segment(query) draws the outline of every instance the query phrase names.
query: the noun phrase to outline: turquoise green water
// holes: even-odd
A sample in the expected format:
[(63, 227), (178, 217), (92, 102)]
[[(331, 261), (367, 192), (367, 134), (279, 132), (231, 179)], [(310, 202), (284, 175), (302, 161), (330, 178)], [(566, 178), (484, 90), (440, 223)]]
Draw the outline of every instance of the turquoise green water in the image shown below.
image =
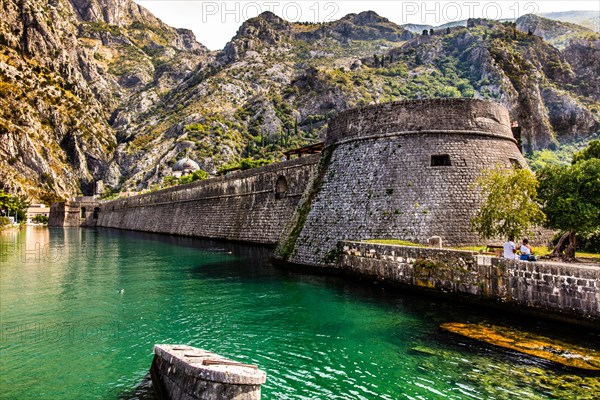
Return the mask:
[[(368, 282), (352, 282), (344, 279), (292, 273), (270, 266), (269, 250), (262, 248), (113, 230), (28, 228), (20, 231), (0, 233), (0, 399), (107, 399), (148, 397), (147, 389), (137, 388), (149, 369), (154, 343), (181, 343), (200, 347), (245, 362), (256, 363), (267, 372), (267, 382), (263, 387), (263, 399), (426, 399), (595, 398), (599, 377), (585, 376), (512, 353), (468, 343), (440, 331), (438, 324), (451, 321), (508, 323), (494, 312), (475, 311), (438, 300), (388, 290)], [(598, 346), (598, 333), (529, 320), (518, 325), (579, 343)]]

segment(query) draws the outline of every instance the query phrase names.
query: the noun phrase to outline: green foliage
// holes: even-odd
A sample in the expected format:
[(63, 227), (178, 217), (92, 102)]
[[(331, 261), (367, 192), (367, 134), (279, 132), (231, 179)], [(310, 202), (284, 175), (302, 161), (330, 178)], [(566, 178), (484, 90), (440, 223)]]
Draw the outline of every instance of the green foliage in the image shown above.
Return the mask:
[(598, 141), (593, 141), (586, 149), (576, 155), (572, 165), (558, 165), (548, 166), (539, 171), (540, 187), (540, 197), (543, 201), (543, 209), (548, 218), (547, 225), (552, 228), (575, 232), (592, 232), (600, 227), (600, 159), (597, 155)]
[(600, 254), (600, 227), (593, 232), (582, 233), (577, 235), (577, 240), (578, 248), (583, 251)]
[(193, 124), (186, 125), (185, 128), (186, 131), (193, 132), (205, 133), (210, 131), (210, 125), (203, 124), (199, 123), (191, 123)]
[(481, 208), (471, 222), (474, 229), (483, 238), (506, 237), (522, 237), (529, 233), (532, 226), (540, 224), (546, 219), (537, 202), (537, 189), (539, 185), (535, 176), (532, 172), (526, 169), (497, 166), (483, 172), (477, 182), (477, 186), (481, 190), (484, 200)]
[(399, 239), (369, 239), (365, 241), (368, 243), (377, 243), (382, 244), (397, 245), (402, 246), (419, 247), (423, 248), (428, 247), (428, 246), (408, 241)]
[(266, 165), (270, 164), (273, 162), (271, 160), (261, 159), (254, 159), (246, 158), (241, 160), (239, 164), (240, 168), (240, 169), (245, 170), (255, 168)]
[(220, 144), (227, 141), (229, 145), (233, 144), (241, 139), (241, 133), (244, 129), (237, 119), (232, 120), (221, 114), (215, 113), (207, 113), (200, 121), (186, 125), (184, 129), (188, 134), (189, 139), (198, 143), (202, 143), (207, 138), (209, 138)]
[[(537, 172), (547, 166), (558, 165), (568, 165), (575, 161), (574, 157), (580, 158), (581, 157), (586, 157), (589, 152), (597, 154), (600, 140), (596, 139), (591, 141), (584, 140), (561, 144), (556, 147), (553, 147), (553, 150), (547, 149), (535, 151), (527, 155), (528, 163), (532, 169), (532, 170)], [(586, 148), (588, 145), (592, 147), (585, 154), (577, 155), (576, 154)]]
[(47, 224), (49, 219), (47, 216), (43, 215), (37, 215), (31, 219), (37, 223), (43, 224)]
[(444, 86), (435, 93), (436, 98), (437, 97), (446, 98), (456, 98), (461, 97), (461, 93), (457, 88), (449, 86)]
[(550, 166), (564, 165), (568, 163), (572, 156), (569, 154), (567, 155), (558, 151), (553, 151), (546, 149), (542, 150), (531, 153), (528, 157), (528, 162), (533, 171), (539, 171), (545, 167)]
[(115, 25), (108, 24), (104, 22), (90, 22), (82, 25), (83, 32), (84, 36), (87, 32), (100, 33), (107, 32), (114, 36), (118, 36), (122, 34), (121, 28), (119, 26)]
[(189, 175), (186, 175), (179, 178), (179, 184), (186, 184), (190, 183), (194, 181), (193, 177), (190, 173)]
[(24, 196), (14, 196), (4, 192), (5, 191), (0, 190), (0, 212), (6, 216), (16, 216), (18, 221), (23, 221), (26, 216), (26, 211), (30, 204), (30, 201)]
[(600, 139), (596, 139), (598, 140), (593, 140), (589, 142), (587, 147), (580, 151), (574, 154), (573, 156), (572, 165), (582, 161), (593, 159), (600, 159)]
[(210, 176), (206, 171), (202, 170), (198, 170), (190, 174), (177, 178), (174, 176), (167, 176), (163, 178), (161, 187), (169, 187), (179, 185), (187, 184), (195, 181), (208, 179)]
[(230, 171), (239, 170), (246, 170), (270, 164), (274, 161), (267, 159), (259, 159), (245, 158), (236, 163), (232, 163), (223, 165), (218, 171), (219, 175), (226, 173)]
[(170, 175), (169, 176), (165, 176), (162, 181), (162, 186), (167, 187), (169, 187), (174, 186), (179, 184), (179, 180), (177, 177)]
[(400, 63), (393, 66), (391, 66), (387, 68), (383, 68), (379, 69), (375, 72), (381, 75), (393, 77), (397, 77), (406, 78), (409, 76), (407, 68), (405, 64), (404, 63)]
[(10, 219), (8, 217), (0, 216), (0, 228), (1, 228), (10, 224)]
[(104, 191), (101, 195), (101, 199), (104, 200), (110, 200), (115, 199), (119, 197), (119, 192), (116, 190), (112, 188), (108, 188), (104, 190)]

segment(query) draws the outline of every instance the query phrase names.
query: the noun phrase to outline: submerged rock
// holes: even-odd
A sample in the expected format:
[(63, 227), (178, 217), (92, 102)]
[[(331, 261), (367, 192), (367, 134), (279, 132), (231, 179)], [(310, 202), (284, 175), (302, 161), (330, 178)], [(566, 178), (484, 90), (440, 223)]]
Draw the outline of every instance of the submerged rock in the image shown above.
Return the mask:
[(452, 322), (440, 325), (441, 328), (449, 332), (497, 346), (540, 358), (572, 368), (591, 371), (600, 371), (600, 352), (594, 349), (582, 347), (526, 332), (517, 331), (504, 327), (480, 324), (468, 324)]

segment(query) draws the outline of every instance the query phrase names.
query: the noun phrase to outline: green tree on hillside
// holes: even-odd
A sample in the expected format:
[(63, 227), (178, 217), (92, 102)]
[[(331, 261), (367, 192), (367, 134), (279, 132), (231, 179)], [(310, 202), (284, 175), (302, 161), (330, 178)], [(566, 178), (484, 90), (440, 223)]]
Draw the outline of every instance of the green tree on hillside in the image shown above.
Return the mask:
[(511, 238), (520, 238), (530, 233), (531, 227), (543, 223), (545, 217), (537, 201), (537, 193), (538, 183), (534, 174), (529, 169), (515, 168), (508, 168), (501, 165), (483, 172), (477, 181), (477, 186), (483, 197), (483, 203), (476, 215), (471, 221), (473, 229), (483, 238), (487, 239), (496, 237)]
[[(554, 165), (545, 167), (539, 172), (540, 186), (540, 197), (543, 201), (543, 209), (547, 217), (547, 227), (561, 230), (565, 232), (552, 252), (553, 256), (562, 256), (565, 261), (575, 260), (576, 242), (576, 233), (589, 233), (600, 228), (600, 140), (594, 140), (583, 150), (575, 154), (571, 165)], [(567, 241), (569, 245), (565, 248)]]
[(162, 181), (162, 187), (168, 187), (185, 184), (200, 180), (205, 180), (211, 177), (209, 174), (203, 170), (200, 169), (190, 174), (182, 176), (178, 178), (174, 176), (165, 176)]

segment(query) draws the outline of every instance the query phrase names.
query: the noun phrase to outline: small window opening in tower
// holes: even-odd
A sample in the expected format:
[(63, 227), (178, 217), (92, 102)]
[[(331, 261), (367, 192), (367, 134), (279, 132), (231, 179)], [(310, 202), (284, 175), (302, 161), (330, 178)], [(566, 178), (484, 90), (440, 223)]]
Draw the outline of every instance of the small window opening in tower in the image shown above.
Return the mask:
[(432, 155), (431, 158), (431, 165), (432, 167), (441, 166), (449, 166), (453, 165), (451, 163), (450, 156), (446, 154), (442, 154), (444, 155)]
[(522, 167), (519, 161), (515, 158), (509, 158), (509, 161), (512, 167), (518, 169), (522, 168)]

